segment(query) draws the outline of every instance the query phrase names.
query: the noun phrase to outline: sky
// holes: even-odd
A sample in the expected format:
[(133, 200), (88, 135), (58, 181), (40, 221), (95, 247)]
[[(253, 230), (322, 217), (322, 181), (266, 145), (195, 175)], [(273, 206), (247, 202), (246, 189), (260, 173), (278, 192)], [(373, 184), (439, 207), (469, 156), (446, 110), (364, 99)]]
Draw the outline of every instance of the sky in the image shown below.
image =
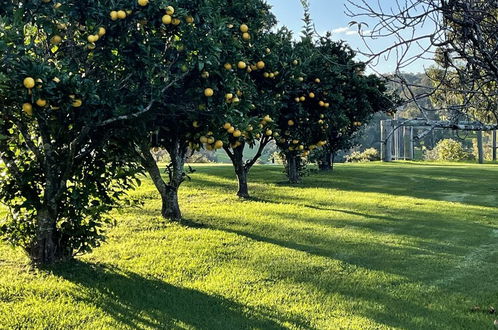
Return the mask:
[[(346, 0), (310, 0), (311, 6), (311, 15), (316, 27), (317, 32), (321, 34), (327, 31), (333, 31), (333, 39), (346, 41), (354, 50), (361, 50), (366, 51), (366, 47), (363, 40), (358, 34), (357, 27), (349, 27), (349, 23), (354, 20), (358, 20), (358, 18), (352, 18), (346, 15), (345, 10)], [(273, 12), (279, 21), (279, 26), (285, 26), (299, 34), (302, 27), (303, 10), (299, 0), (266, 0), (273, 8)], [(395, 61), (391, 60), (382, 60), (375, 66), (374, 70), (383, 73), (387, 73), (392, 72), (395, 68)], [(405, 68), (403, 71), (410, 72), (423, 72), (425, 67), (430, 64), (426, 61), (418, 61)], [(385, 49), (393, 41), (385, 40), (370, 41), (370, 46), (376, 49)], [(382, 5), (387, 8), (396, 2), (393, 0), (382, 0)], [(376, 3), (378, 0), (371, 0)]]

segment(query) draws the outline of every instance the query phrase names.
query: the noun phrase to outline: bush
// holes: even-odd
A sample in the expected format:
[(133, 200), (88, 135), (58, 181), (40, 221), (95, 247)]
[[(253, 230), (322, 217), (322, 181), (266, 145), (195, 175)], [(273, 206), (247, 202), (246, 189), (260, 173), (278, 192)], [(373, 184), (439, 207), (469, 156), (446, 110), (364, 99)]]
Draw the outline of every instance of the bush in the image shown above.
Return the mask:
[(350, 155), (346, 156), (346, 162), (365, 162), (378, 161), (380, 160), (380, 156), (378, 150), (374, 148), (369, 148), (362, 152), (355, 151), (350, 154)]
[(459, 142), (452, 139), (444, 139), (439, 142), (433, 150), (426, 150), (424, 157), (425, 160), (440, 161), (459, 161), (471, 159), (469, 153), (464, 150), (463, 144)]

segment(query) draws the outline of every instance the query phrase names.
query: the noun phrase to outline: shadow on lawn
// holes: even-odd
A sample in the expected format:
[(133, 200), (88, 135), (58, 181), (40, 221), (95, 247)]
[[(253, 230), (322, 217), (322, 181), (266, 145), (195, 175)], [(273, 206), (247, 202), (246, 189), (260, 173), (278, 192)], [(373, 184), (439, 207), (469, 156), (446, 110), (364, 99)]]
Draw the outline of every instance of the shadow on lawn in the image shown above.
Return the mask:
[(98, 307), (118, 322), (124, 327), (137, 328), (161, 328), (192, 327), (198, 329), (240, 329), (251, 328), (280, 329), (284, 328), (267, 316), (222, 297), (210, 295), (191, 289), (177, 287), (156, 279), (144, 277), (138, 274), (96, 264), (87, 263), (75, 260), (67, 263), (59, 264), (47, 270), (83, 287), (82, 291), (74, 294), (80, 299)]
[[(370, 193), (370, 192), (442, 201), (459, 202), (464, 204), (489, 207), (498, 207), (498, 199), (493, 198), (498, 192), (498, 188), (495, 184), (498, 180), (498, 170), (492, 169), (489, 164), (484, 167), (472, 167), (463, 165), (427, 164), (411, 163), (407, 164), (380, 164), (374, 167), (349, 165), (345, 167), (339, 166), (333, 172), (315, 173), (304, 177), (301, 184), (290, 184), (282, 181), (285, 177), (280, 167), (255, 167), (249, 175), (249, 185), (254, 184), (271, 182), (280, 186), (288, 186), (296, 189), (315, 188), (326, 188)], [(231, 190), (236, 189), (236, 181), (232, 173), (223, 169), (211, 170), (207, 173), (199, 172), (199, 176), (195, 177), (192, 184), (215, 188), (216, 187)], [(216, 177), (228, 180), (233, 180), (233, 184), (226, 182), (217, 182)]]

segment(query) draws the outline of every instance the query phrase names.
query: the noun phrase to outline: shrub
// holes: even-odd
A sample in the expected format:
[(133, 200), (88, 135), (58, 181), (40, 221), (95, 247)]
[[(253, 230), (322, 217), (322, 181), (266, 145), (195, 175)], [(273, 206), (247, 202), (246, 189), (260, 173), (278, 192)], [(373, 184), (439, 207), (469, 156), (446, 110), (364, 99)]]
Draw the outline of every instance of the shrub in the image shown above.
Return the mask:
[(355, 151), (350, 154), (350, 155), (346, 156), (346, 162), (365, 162), (378, 161), (380, 160), (380, 156), (378, 150), (374, 148), (369, 148), (362, 152)]
[(425, 160), (448, 161), (460, 161), (469, 159), (470, 157), (469, 153), (464, 150), (463, 144), (459, 142), (452, 139), (444, 139), (439, 142), (433, 150), (426, 150), (424, 157)]

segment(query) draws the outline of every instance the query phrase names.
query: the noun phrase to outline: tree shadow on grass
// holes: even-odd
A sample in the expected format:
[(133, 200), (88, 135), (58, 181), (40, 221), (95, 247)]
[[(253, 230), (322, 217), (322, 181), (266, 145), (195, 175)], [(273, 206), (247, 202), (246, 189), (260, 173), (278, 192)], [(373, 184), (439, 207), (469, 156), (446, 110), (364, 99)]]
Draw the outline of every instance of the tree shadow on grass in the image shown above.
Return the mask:
[[(266, 184), (270, 182), (281, 187), (290, 187), (296, 189), (319, 188), (334, 189), (357, 192), (387, 194), (440, 201), (459, 202), (463, 204), (490, 207), (498, 207), (498, 199), (493, 198), (498, 191), (495, 183), (498, 179), (498, 171), (490, 167), (472, 167), (447, 164), (385, 164), (374, 166), (351, 165), (338, 167), (334, 172), (320, 172), (304, 177), (302, 182), (298, 184), (291, 184), (284, 180), (284, 173), (278, 173), (279, 168), (255, 167), (251, 172), (249, 183), (251, 191), (251, 185)], [(235, 189), (236, 183), (232, 174), (224, 169), (209, 171), (194, 179), (194, 185), (204, 185), (228, 190)], [(217, 178), (228, 180), (234, 180), (232, 184), (228, 182), (217, 182)]]
[(88, 263), (75, 260), (67, 263), (58, 264), (47, 269), (56, 275), (81, 286), (83, 290), (74, 293), (77, 298), (99, 308), (114, 319), (120, 328), (126, 327), (135, 328), (165, 328), (192, 327), (198, 329), (251, 329), (255, 328), (274, 329), (283, 329), (280, 325), (268, 315), (261, 311), (252, 310), (237, 303), (221, 297), (186, 288), (177, 287), (156, 279), (144, 277), (138, 274), (101, 265)]

